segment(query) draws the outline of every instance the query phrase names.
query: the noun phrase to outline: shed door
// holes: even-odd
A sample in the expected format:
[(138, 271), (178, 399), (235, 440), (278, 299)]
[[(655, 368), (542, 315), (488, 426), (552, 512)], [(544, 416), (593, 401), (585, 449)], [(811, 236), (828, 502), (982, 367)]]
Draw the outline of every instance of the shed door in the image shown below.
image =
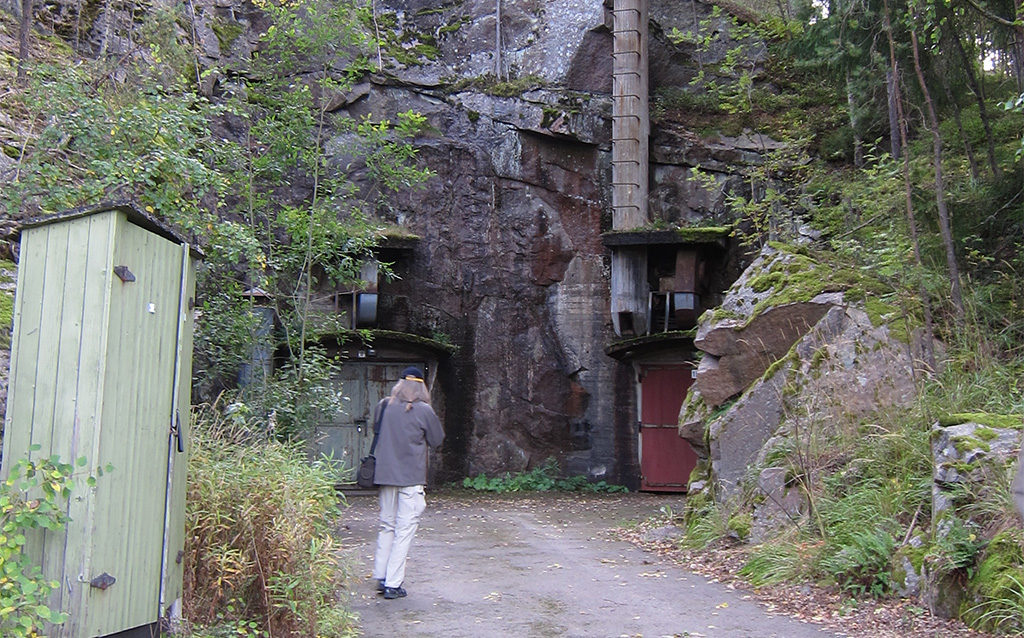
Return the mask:
[(678, 421), (680, 409), (688, 388), (693, 382), (691, 373), (692, 367), (683, 365), (641, 366), (640, 397), (640, 444), (641, 490), (664, 492), (686, 491), (690, 474), (696, 464), (696, 455), (688, 442), (678, 436)]
[(346, 398), (342, 413), (318, 423), (313, 434), (313, 450), (318, 455), (328, 455), (341, 462), (347, 467), (355, 467), (360, 459), (368, 454), (372, 443), (373, 410), (379, 400), (386, 397), (404, 369), (412, 365), (424, 369), (424, 362), (345, 362), (333, 377), (337, 388)]

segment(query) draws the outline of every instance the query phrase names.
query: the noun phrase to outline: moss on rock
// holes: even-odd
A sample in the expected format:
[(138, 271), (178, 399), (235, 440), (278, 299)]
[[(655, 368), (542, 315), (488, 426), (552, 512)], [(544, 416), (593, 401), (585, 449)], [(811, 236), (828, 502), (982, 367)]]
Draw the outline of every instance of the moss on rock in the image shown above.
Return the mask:
[(961, 607), (961, 616), (972, 628), (1010, 634), (1024, 633), (1024, 556), (1024, 532), (1019, 528), (1010, 528), (999, 533), (989, 542), (984, 552), (984, 556), (972, 576), (968, 585), (968, 595)]
[(1014, 414), (968, 413), (953, 413), (939, 418), (939, 424), (943, 427), (948, 427), (965, 423), (977, 423), (991, 428), (1004, 429), (1024, 429), (1024, 415)]
[(742, 541), (749, 538), (753, 522), (752, 515), (748, 512), (744, 512), (735, 514), (729, 518), (727, 525), (729, 531), (735, 533), (738, 538)]
[(14, 292), (13, 285), (16, 280), (16, 265), (10, 261), (0, 260), (0, 347), (5, 348), (10, 347), (10, 331), (13, 317), (14, 299)]
[(682, 237), (684, 241), (695, 242), (709, 242), (726, 238), (732, 233), (732, 227), (726, 226), (709, 226), (707, 227), (682, 227), (675, 230)]

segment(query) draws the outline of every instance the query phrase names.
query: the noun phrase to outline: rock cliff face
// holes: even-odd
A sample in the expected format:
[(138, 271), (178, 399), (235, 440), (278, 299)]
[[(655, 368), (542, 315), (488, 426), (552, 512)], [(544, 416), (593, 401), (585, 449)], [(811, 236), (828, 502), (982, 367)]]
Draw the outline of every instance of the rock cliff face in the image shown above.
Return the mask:
[[(436, 34), (444, 26), (464, 21), (464, 26), (435, 39), (437, 58), (390, 71), (388, 79), (375, 79), (366, 95), (345, 108), (352, 115), (388, 116), (411, 107), (425, 114), (437, 134), (420, 141), (423, 161), (438, 174), (423, 191), (407, 194), (396, 205), (398, 220), (423, 238), (394, 293), (409, 296), (415, 332), (447, 332), (460, 347), (447, 414), (461, 414), (462, 423), (448, 423), (465, 442), (465, 472), (520, 470), (553, 454), (565, 462), (569, 470), (634, 485), (637, 478), (633, 379), (626, 366), (605, 356), (602, 349), (614, 339), (609, 316), (609, 255), (599, 235), (610, 228), (610, 115), (611, 65), (610, 3), (540, 0), (502, 4), (500, 64), (495, 45), (495, 2), (468, 2), (443, 5), (393, 1), (378, 5), (381, 11), (394, 11), (406, 33)], [(654, 134), (652, 216), (670, 222), (709, 223), (727, 219), (723, 193), (736, 185), (745, 163), (757, 162), (765, 147), (738, 140), (704, 140), (690, 132), (660, 127)], [(695, 74), (688, 56), (658, 37), (652, 39), (652, 85), (679, 82)], [(494, 73), (530, 80), (526, 90), (507, 96), (509, 85), (494, 85)], [(697, 186), (687, 176), (699, 163), (716, 176), (713, 188)], [(653, 2), (652, 17), (661, 16), (667, 29), (676, 11)], [(705, 5), (685, 3), (687, 12), (710, 13)]]
[[(421, 237), (411, 256), (395, 266), (401, 279), (382, 288), (382, 295), (409, 305), (409, 320), (383, 316), (380, 326), (427, 335), (445, 334), (460, 351), (441, 368), (452, 453), (444, 461), (446, 475), (519, 470), (555, 455), (568, 470), (635, 486), (637, 481), (635, 382), (630, 366), (607, 357), (603, 350), (614, 338), (609, 313), (609, 254), (599, 236), (610, 229), (611, 0), (445, 0), (377, 0), (374, 15), (383, 40), (377, 69), (346, 95), (326, 96), (336, 113), (379, 119), (412, 109), (425, 114), (430, 132), (417, 141), (422, 161), (436, 173), (423, 189), (401, 194), (392, 203), (392, 220)], [(725, 203), (726, 192), (744, 190), (743, 172), (779, 145), (759, 135), (702, 135), (674, 123), (655, 121), (651, 136), (651, 218), (659, 224), (719, 224), (734, 221)], [(267, 21), (253, 5), (236, 0), (195, 0), (184, 41), (194, 38), (201, 66), (243, 73)], [(698, 72), (694, 36), (675, 45), (664, 35), (673, 28), (692, 33), (700, 20), (728, 35), (728, 24), (701, 1), (651, 0), (650, 90), (683, 89)], [(94, 53), (115, 53), (128, 45), (116, 36), (131, 16), (105, 4), (78, 44)], [(701, 54), (704, 65), (720, 61), (734, 43), (726, 36)], [(204, 90), (214, 98), (231, 82), (228, 74), (204, 74)], [(758, 42), (742, 43), (755, 79), (765, 49)], [(712, 280), (728, 284), (736, 273), (711, 273)], [(301, 196), (308, 186), (293, 183), (292, 194)], [(226, 124), (224, 136), (240, 133)], [(698, 167), (706, 178), (690, 179)]]

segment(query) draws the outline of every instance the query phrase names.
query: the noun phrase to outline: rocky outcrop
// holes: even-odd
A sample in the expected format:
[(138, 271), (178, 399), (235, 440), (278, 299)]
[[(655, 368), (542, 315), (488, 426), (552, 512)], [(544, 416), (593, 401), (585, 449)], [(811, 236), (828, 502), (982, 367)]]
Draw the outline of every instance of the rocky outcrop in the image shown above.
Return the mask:
[(785, 356), (799, 337), (805, 335), (832, 307), (842, 304), (842, 295), (835, 293), (822, 293), (806, 301), (770, 306), (753, 316), (754, 309), (768, 300), (772, 293), (771, 289), (754, 290), (750, 283), (753, 278), (764, 277), (767, 272), (782, 271), (790, 267), (797, 259), (796, 255), (771, 250), (757, 258), (734, 285), (720, 306), (709, 319), (699, 324), (694, 345), (705, 353), (698, 368), (695, 385), (708, 407), (715, 408), (747, 388), (764, 373), (771, 364)]
[[(968, 414), (951, 416), (932, 425), (931, 444), (933, 468), (932, 507), (932, 527), (936, 543), (953, 544), (962, 540), (954, 537), (965, 535), (964, 529), (972, 529), (979, 533), (987, 521), (974, 519), (969, 508), (960, 509), (971, 502), (990, 502), (997, 499), (986, 498), (985, 493), (1004, 489), (1014, 472), (1024, 432), (1024, 420), (1018, 416)], [(934, 613), (943, 617), (960, 617), (965, 601), (977, 583), (966, 582), (962, 574), (950, 570), (943, 565), (919, 561), (905, 570), (905, 588), (910, 593), (920, 595), (925, 605)], [(990, 543), (990, 552), (999, 545), (998, 537)]]
[[(495, 3), (424, 4), (420, 2), (385, 2), (377, 10), (396, 15), (395, 31), (431, 37), (437, 53), (414, 64), (396, 64), (369, 79), (370, 87), (338, 110), (355, 117), (390, 117), (411, 107), (425, 115), (433, 134), (418, 141), (422, 159), (438, 174), (422, 190), (404, 194), (393, 202), (395, 220), (422, 237), (411, 264), (390, 291), (406, 297), (414, 311), (410, 331), (448, 333), (464, 357), (456, 376), (466, 383), (445, 393), (464, 403), (446, 410), (451, 415), (462, 409), (467, 473), (521, 470), (551, 455), (559, 456), (568, 470), (630, 484), (636, 477), (632, 414), (634, 398), (631, 375), (602, 351), (613, 338), (609, 318), (608, 255), (599, 236), (610, 227), (611, 2), (538, 1), (502, 4), (502, 50), (495, 49)], [(652, 131), (653, 216), (668, 223), (707, 224), (733, 221), (725, 195), (745, 187), (741, 174), (778, 144), (761, 136), (706, 137), (665, 124)], [(687, 21), (678, 17), (678, 3), (662, 3), (650, 16), (667, 21), (652, 40), (652, 86), (670, 86), (694, 75), (694, 58), (662, 35), (673, 26), (692, 28), (692, 17), (709, 17), (710, 6), (686, 3)], [(690, 178), (698, 165), (715, 179), (713, 186)]]
[(680, 432), (707, 461), (709, 485), (720, 500), (737, 494), (743, 485), (761, 490), (766, 496), (754, 510), (754, 531), (767, 529), (780, 520), (795, 517), (801, 504), (789, 492), (794, 485), (781, 479), (773, 459), (812, 430), (826, 436), (837, 425), (886, 405), (905, 405), (916, 397), (914, 377), (919, 348), (895, 338), (889, 325), (875, 321), (860, 304), (848, 301), (849, 291), (829, 290), (833, 286), (819, 264), (803, 254), (767, 247), (727, 294), (722, 309), (701, 320), (696, 343), (706, 351), (698, 368), (695, 384), (681, 411)]

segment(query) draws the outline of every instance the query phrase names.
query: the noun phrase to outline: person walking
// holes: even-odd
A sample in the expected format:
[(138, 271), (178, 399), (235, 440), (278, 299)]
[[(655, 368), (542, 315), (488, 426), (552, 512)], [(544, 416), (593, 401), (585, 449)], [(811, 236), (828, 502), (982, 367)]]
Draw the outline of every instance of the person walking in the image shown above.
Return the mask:
[(407, 594), (403, 586), (408, 552), (426, 505), (425, 492), (428, 450), (440, 446), (445, 436), (440, 421), (431, 406), (429, 392), (424, 382), (423, 372), (418, 367), (407, 367), (388, 397), (378, 403), (374, 412), (375, 434), (378, 438), (374, 481), (379, 487), (380, 523), (374, 559), (373, 576), (376, 580), (378, 592), (388, 599), (404, 598)]

